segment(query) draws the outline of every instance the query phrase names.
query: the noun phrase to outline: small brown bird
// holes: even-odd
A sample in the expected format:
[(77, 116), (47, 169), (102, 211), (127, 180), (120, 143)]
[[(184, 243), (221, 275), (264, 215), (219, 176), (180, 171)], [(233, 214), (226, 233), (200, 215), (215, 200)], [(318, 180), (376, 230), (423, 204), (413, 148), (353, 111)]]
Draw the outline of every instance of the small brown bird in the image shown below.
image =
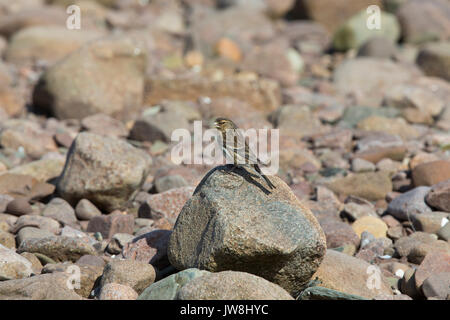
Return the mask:
[(276, 188), (270, 181), (267, 176), (263, 175), (259, 165), (267, 165), (260, 160), (251, 150), (248, 143), (242, 133), (234, 123), (234, 122), (226, 118), (217, 118), (214, 123), (215, 127), (219, 132), (218, 140), (222, 148), (225, 158), (232, 159), (234, 167), (239, 167), (250, 166), (263, 178), (271, 189)]

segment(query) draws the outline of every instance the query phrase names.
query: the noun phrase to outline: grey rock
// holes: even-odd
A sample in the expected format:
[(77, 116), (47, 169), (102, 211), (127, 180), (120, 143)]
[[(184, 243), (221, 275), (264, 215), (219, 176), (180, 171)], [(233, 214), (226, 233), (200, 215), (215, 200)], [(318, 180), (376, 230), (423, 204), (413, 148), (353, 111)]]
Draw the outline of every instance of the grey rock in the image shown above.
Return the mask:
[(74, 52), (58, 63), (46, 70), (35, 89), (33, 97), (34, 105), (41, 110), (48, 110), (60, 119), (81, 119), (100, 112), (121, 120), (128, 120), (136, 115), (142, 104), (144, 88), (144, 74), (146, 66), (146, 53), (142, 44), (133, 37), (119, 36), (108, 37), (93, 41)]
[(424, 281), (422, 285), (422, 290), (424, 294), (427, 298), (433, 297), (437, 297), (443, 299), (445, 299), (450, 292), (450, 272), (443, 272), (441, 273), (433, 274)]
[(106, 136), (123, 137), (128, 136), (128, 131), (125, 126), (122, 122), (109, 116), (105, 114), (100, 113), (98, 114), (92, 115), (85, 118), (81, 121), (81, 124), (84, 129), (92, 133)]
[(323, 218), (318, 220), (325, 234), (328, 248), (335, 248), (343, 246), (347, 244), (353, 244), (355, 247), (359, 245), (360, 240), (357, 234), (353, 230), (350, 225), (341, 221), (327, 218)]
[(19, 247), (26, 239), (38, 238), (36, 239), (48, 237), (55, 235), (53, 233), (43, 229), (41, 229), (34, 227), (25, 227), (21, 229), (20, 229), (18, 233), (17, 232), (16, 240)]
[(109, 283), (104, 285), (101, 289), (100, 294), (98, 298), (100, 300), (134, 300), (138, 297), (138, 293), (132, 288), (128, 286), (121, 284), (113, 283)]
[(47, 205), (43, 211), (42, 216), (51, 218), (58, 221), (64, 225), (72, 225), (77, 223), (77, 218), (76, 218), (74, 209), (64, 199), (58, 198), (53, 198)]
[(10, 249), (13, 249), (13, 251), (16, 247), (16, 243), (14, 235), (11, 234), (11, 233), (3, 231), (0, 228), (0, 245), (2, 245)]
[(375, 171), (376, 167), (375, 166), (372, 162), (362, 159), (358, 158), (354, 158), (352, 161), (351, 165), (352, 171), (357, 173), (362, 172), (371, 172)]
[(442, 228), (438, 230), (437, 234), (439, 238), (445, 240), (445, 241), (449, 241), (450, 237), (450, 224), (448, 221)]
[(81, 300), (81, 297), (72, 290), (67, 285), (69, 274), (61, 273), (39, 275), (29, 278), (0, 282), (0, 299), (31, 300)]
[(19, 279), (29, 277), (33, 273), (32, 266), (31, 262), (25, 258), (0, 244), (0, 281), (3, 280)]
[(361, 45), (358, 52), (358, 56), (364, 56), (380, 58), (388, 59), (392, 59), (397, 53), (397, 49), (394, 43), (385, 38), (381, 37), (373, 37), (365, 42), (365, 43)]
[(22, 216), (18, 218), (12, 229), (12, 233), (16, 233), (25, 227), (35, 227), (55, 234), (59, 233), (60, 228), (60, 224), (55, 220), (51, 218), (41, 216), (29, 215), (25, 215), (27, 216)]
[[(245, 272), (229, 271), (224, 271), (216, 273), (209, 273), (190, 281), (186, 284), (178, 291), (176, 299), (181, 300), (293, 300), (293, 298), (289, 293), (279, 286), (260, 277)], [(245, 282), (245, 286), (241, 285)]]
[(178, 175), (171, 175), (167, 176), (164, 176), (159, 178), (154, 181), (156, 191), (159, 193), (175, 188), (178, 188), (187, 186), (188, 184), (182, 176)]
[(15, 199), (14, 198), (14, 197), (5, 194), (1, 194), (0, 197), (0, 212), (5, 212), (8, 204)]
[[(55, 273), (63, 273), (76, 276), (78, 273), (79, 277), (79, 287), (75, 286), (75, 282), (70, 283), (74, 286), (74, 291), (78, 294), (84, 298), (90, 297), (95, 284), (98, 280), (98, 278), (102, 275), (103, 267), (99, 266), (90, 265), (82, 264), (74, 264), (70, 262), (65, 262), (63, 263), (56, 263), (52, 264), (50, 263), (45, 265), (41, 272), (42, 274)], [(73, 280), (77, 278), (72, 277)]]
[(34, 211), (33, 210), (27, 199), (23, 198), (17, 198), (8, 203), (5, 212), (12, 214), (16, 216), (20, 216), (30, 214)]
[(100, 284), (100, 288), (109, 283), (116, 283), (126, 285), (134, 289), (138, 294), (154, 282), (156, 275), (155, 270), (151, 264), (133, 260), (120, 260), (113, 260), (106, 265), (104, 269)]
[(78, 203), (75, 208), (75, 213), (78, 219), (81, 220), (91, 220), (93, 217), (98, 216), (102, 214), (100, 210), (93, 204), (88, 200), (86, 199), (81, 199)]
[[(427, 75), (431, 77), (439, 77), (444, 79), (448, 81), (450, 80), (450, 73), (448, 67), (450, 64), (450, 42), (445, 42), (431, 43), (426, 46), (420, 51), (416, 61), (423, 71)], [(450, 5), (449, 7), (449, 18), (450, 16)]]
[(429, 41), (445, 40), (449, 38), (450, 34), (449, 28), (450, 6), (448, 2), (444, 0), (430, 0), (426, 1), (416, 0), (407, 0), (401, 5), (397, 12), (397, 16), (401, 25), (403, 37), (405, 42), (417, 44)]
[(433, 185), (430, 191), (426, 197), (426, 202), (431, 206), (438, 209), (446, 212), (450, 212), (450, 180), (446, 180), (435, 185)]
[(83, 256), (79, 258), (76, 262), (76, 263), (81, 265), (84, 264), (96, 266), (104, 267), (106, 263), (105, 260), (98, 256), (90, 255), (83, 255)]
[(113, 254), (118, 254), (122, 252), (122, 248), (128, 243), (132, 241), (134, 238), (134, 236), (130, 234), (124, 233), (116, 233), (112, 238), (108, 245), (106, 249), (108, 253)]
[(95, 255), (96, 251), (92, 246), (83, 239), (65, 237), (61, 236), (53, 236), (39, 239), (27, 239), (22, 242), (18, 249), (18, 253), (22, 252), (41, 253), (58, 262), (69, 261), (75, 262), (82, 256), (88, 254)]
[(285, 183), (275, 176), (270, 176), (270, 181), (277, 187), (269, 192), (266, 188), (267, 184), (262, 178), (249, 178), (244, 172), (240, 173), (248, 179), (256, 179), (251, 182), (247, 181), (240, 175), (230, 173), (226, 167), (217, 167), (207, 174), (197, 188), (191, 199), (187, 201), (178, 218), (169, 242), (168, 254), (171, 264), (178, 269), (184, 269), (194, 267), (211, 271), (238, 270), (256, 274), (276, 283), (291, 292), (296, 290), (307, 282), (318, 267), (326, 248), (326, 240), (318, 222), (309, 210), (303, 206)]
[(197, 268), (189, 268), (167, 277), (163, 279), (152, 284), (144, 290), (138, 298), (138, 300), (174, 300), (176, 297), (179, 291), (185, 284), (194, 279), (210, 273), (208, 271), (196, 269)]
[(116, 138), (106, 137), (90, 133), (82, 132), (76, 138), (69, 151), (64, 169), (57, 186), (59, 192), (64, 199), (73, 204), (84, 198), (89, 200), (101, 209), (109, 212), (121, 207), (134, 196), (145, 180), (152, 160), (148, 155), (125, 142)]
[[(363, 57), (345, 60), (335, 70), (333, 78), (338, 92), (344, 95), (352, 95), (358, 105), (375, 106), (380, 106), (383, 99), (383, 94), (387, 89), (396, 84), (403, 83), (422, 73), (417, 69), (395, 63), (389, 60)], [(372, 76), (370, 78), (366, 77), (368, 73)]]
[(334, 48), (341, 50), (348, 50), (352, 48), (358, 48), (368, 40), (374, 37), (381, 37), (392, 43), (396, 43), (400, 35), (400, 27), (395, 15), (382, 11), (380, 13), (380, 19), (383, 27), (379, 29), (370, 29), (366, 27), (368, 16), (365, 8), (349, 19), (338, 29), (334, 35), (333, 44)]
[(171, 142), (171, 136), (173, 131), (180, 128), (189, 128), (189, 123), (186, 118), (181, 117), (177, 117), (177, 113), (163, 112), (159, 112), (159, 113), (152, 115), (145, 116), (140, 118), (135, 122), (133, 127), (130, 132), (130, 138), (134, 140), (141, 141), (149, 141), (154, 142), (158, 140), (165, 142)]
[(413, 189), (397, 197), (390, 202), (387, 209), (387, 212), (398, 219), (405, 220), (412, 219), (413, 216), (423, 213), (431, 212), (432, 210), (425, 202), (425, 198), (431, 188), (423, 186)]
[[(327, 250), (324, 260), (315, 274), (314, 273), (313, 279), (319, 278), (320, 286), (345, 293), (361, 296), (365, 298), (371, 299), (380, 294), (385, 294), (392, 295), (392, 291), (388, 282), (379, 269), (375, 266), (361, 259), (356, 258), (349, 255), (332, 250)], [(371, 288), (367, 284), (369, 279), (378, 279), (379, 286)]]

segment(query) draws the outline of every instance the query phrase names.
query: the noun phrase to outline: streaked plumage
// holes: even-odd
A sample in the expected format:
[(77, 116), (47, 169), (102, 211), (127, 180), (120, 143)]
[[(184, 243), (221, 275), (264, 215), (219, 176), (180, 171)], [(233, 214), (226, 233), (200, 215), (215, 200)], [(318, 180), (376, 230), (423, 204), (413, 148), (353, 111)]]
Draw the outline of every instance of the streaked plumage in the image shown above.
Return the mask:
[(270, 181), (262, 172), (259, 166), (260, 164), (265, 165), (252, 151), (248, 143), (242, 133), (234, 123), (230, 119), (224, 118), (217, 118), (214, 123), (215, 127), (220, 133), (218, 139), (225, 157), (227, 158), (227, 161), (232, 160), (234, 166), (250, 166), (266, 181), (270, 188), (274, 188), (273, 184)]

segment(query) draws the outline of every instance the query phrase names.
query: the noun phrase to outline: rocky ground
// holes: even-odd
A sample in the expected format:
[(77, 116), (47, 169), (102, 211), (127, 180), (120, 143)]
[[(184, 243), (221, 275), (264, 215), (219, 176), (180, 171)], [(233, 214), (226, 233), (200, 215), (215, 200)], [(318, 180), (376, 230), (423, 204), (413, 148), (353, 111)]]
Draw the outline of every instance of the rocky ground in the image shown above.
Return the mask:
[[(66, 29), (66, 8), (72, 0), (0, 0), (0, 299), (391, 299), (450, 299), (450, 2), (446, 0), (323, 0), (170, 0), (122, 0), (74, 1), (81, 9), (81, 30)], [(270, 179), (277, 188), (267, 192), (264, 181), (229, 172), (229, 168), (204, 165), (175, 165), (171, 160), (171, 132), (179, 127), (193, 130), (193, 121), (202, 119), (205, 127), (217, 116), (231, 117), (241, 128), (280, 128), (280, 171)], [(375, 4), (383, 7), (380, 30), (368, 30), (366, 7)]]

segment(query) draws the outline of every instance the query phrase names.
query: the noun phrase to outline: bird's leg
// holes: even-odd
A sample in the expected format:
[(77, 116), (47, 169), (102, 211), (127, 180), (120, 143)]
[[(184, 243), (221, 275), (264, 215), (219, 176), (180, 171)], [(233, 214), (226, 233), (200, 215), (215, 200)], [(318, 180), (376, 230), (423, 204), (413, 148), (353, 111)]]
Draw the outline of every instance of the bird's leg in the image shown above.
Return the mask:
[(258, 172), (259, 175), (265, 180), (267, 184), (270, 188), (270, 189), (274, 189), (275, 187), (267, 176), (264, 175), (258, 165), (259, 164), (255, 164), (254, 167), (255, 171)]

